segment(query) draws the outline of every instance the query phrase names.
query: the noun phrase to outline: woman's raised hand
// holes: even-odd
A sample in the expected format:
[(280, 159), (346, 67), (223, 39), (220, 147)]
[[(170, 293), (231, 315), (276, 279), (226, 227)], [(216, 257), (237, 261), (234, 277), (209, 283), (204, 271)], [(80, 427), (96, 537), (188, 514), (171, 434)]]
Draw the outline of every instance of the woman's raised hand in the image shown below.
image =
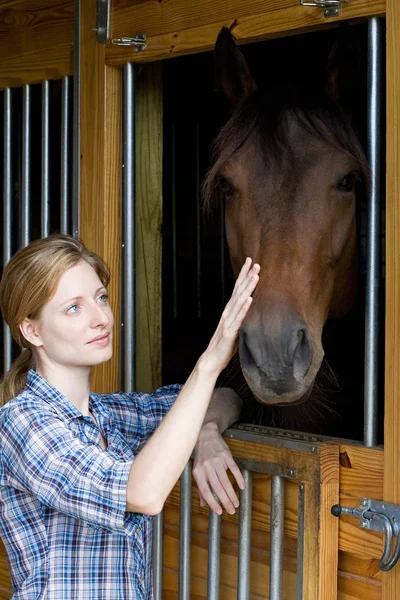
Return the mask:
[(258, 282), (259, 278), (260, 265), (252, 262), (251, 258), (247, 258), (236, 281), (232, 295), (223, 312), (216, 330), (206, 350), (202, 356), (202, 362), (207, 365), (207, 368), (212, 371), (221, 372), (228, 364), (236, 349), (238, 332), (252, 303), (252, 294)]

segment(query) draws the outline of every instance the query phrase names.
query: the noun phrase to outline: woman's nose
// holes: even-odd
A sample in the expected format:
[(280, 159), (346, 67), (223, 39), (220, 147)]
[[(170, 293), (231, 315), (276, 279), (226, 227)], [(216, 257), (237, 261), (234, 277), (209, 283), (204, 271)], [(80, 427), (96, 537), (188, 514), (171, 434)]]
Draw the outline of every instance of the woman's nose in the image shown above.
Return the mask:
[(107, 326), (109, 322), (109, 317), (106, 312), (102, 306), (96, 305), (93, 311), (91, 322), (91, 326), (94, 328), (100, 326)]

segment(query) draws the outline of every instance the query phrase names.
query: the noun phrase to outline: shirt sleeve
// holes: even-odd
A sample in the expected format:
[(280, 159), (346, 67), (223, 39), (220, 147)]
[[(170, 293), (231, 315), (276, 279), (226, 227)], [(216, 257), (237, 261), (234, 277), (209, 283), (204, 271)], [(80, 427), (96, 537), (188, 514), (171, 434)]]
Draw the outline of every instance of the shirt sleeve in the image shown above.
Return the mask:
[(63, 421), (50, 414), (30, 410), (16, 409), (0, 424), (0, 442), (3, 466), (8, 485), (37, 497), (44, 505), (94, 526), (125, 535), (132, 535), (137, 525), (134, 514), (126, 512), (126, 489), (132, 461), (125, 462), (112, 459), (108, 453), (95, 445), (85, 444), (75, 437)]
[(183, 386), (180, 384), (173, 384), (171, 385), (162, 387), (150, 394), (136, 392), (121, 394), (117, 396), (118, 400), (113, 406), (113, 414), (117, 421), (117, 427), (126, 434), (126, 438), (133, 446), (136, 453), (157, 428), (170, 409), (173, 405)]

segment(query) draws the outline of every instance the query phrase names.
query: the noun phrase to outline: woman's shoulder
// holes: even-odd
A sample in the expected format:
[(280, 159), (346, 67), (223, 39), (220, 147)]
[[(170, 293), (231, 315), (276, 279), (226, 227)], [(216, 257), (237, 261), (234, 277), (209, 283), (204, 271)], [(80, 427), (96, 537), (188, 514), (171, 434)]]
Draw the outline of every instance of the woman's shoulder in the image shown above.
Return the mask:
[(0, 424), (11, 419), (17, 419), (23, 416), (26, 418), (30, 415), (37, 415), (42, 412), (47, 413), (51, 412), (49, 404), (39, 397), (28, 390), (24, 389), (15, 397), (9, 400), (4, 406), (0, 408)]

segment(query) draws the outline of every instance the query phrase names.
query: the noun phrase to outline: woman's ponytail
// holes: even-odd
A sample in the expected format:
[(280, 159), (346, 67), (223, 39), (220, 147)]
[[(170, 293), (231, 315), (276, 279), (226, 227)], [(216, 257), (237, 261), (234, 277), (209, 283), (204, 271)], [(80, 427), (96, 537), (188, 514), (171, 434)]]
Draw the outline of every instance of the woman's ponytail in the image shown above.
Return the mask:
[(9, 400), (17, 396), (26, 386), (27, 374), (29, 370), (33, 365), (33, 356), (32, 351), (28, 348), (23, 348), (20, 354), (12, 364), (11, 367), (0, 383), (0, 407), (4, 405)]

